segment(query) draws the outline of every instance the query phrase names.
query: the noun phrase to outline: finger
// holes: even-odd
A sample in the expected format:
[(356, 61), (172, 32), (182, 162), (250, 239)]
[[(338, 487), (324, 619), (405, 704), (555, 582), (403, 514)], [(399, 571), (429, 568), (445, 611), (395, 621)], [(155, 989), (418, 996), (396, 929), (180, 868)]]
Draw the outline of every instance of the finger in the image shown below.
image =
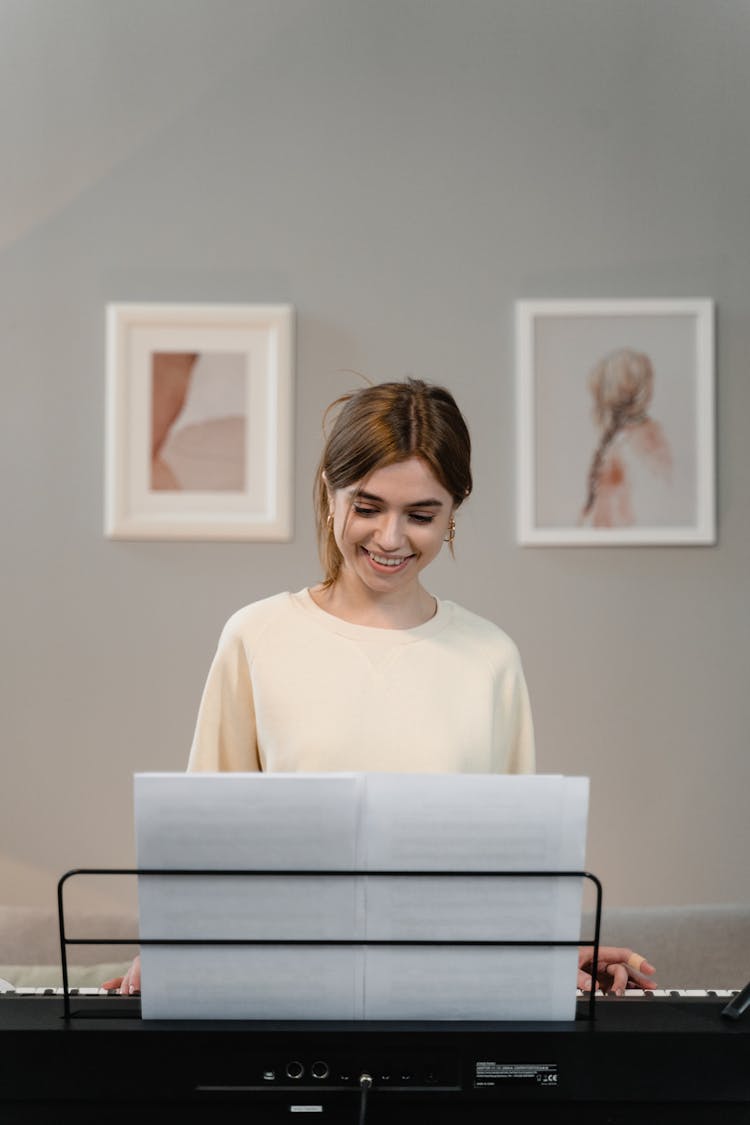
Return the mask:
[(123, 978), (121, 977), (116, 977), (101, 983), (100, 987), (104, 989), (118, 989), (121, 985)]
[[(629, 964), (620, 964), (626, 975), (628, 983), (632, 982), (632, 986), (646, 990), (650, 989), (654, 989), (659, 986), (652, 976), (647, 976), (643, 973), (634, 970)], [(600, 961), (598, 966), (599, 972), (606, 971), (611, 973), (614, 964), (605, 964)], [(618, 974), (618, 981), (620, 978), (620, 974)]]
[(592, 979), (590, 975), (583, 971), (579, 971), (577, 979), (577, 988), (583, 991), (590, 991), (592, 986)]
[(641, 955), (627, 947), (619, 947), (599, 946), (599, 960), (606, 960), (610, 963), (621, 962), (637, 972), (651, 974), (655, 973), (655, 968)]
[(607, 965), (607, 972), (611, 975), (612, 981), (609, 991), (622, 996), (627, 986), (628, 976), (628, 971), (627, 966), (620, 963), (615, 963)]
[(626, 961), (626, 963), (630, 971), (636, 974), (646, 974), (653, 975), (655, 968), (641, 955), (633, 951)]
[(121, 987), (121, 994), (130, 995), (140, 992), (141, 984), (141, 962), (140, 955), (137, 955), (129, 967)]
[(630, 969), (628, 975), (634, 986), (646, 990), (652, 990), (658, 988), (658, 984), (652, 976), (645, 976), (641, 973), (636, 972)]

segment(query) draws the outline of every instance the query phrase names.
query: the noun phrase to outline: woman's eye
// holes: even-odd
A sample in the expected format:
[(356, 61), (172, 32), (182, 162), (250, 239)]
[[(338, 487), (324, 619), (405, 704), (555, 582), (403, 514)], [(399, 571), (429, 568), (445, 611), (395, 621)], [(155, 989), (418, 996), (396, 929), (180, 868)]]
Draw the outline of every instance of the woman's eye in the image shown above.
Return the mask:
[[(372, 507), (365, 506), (361, 504), (353, 503), (352, 510), (355, 515), (362, 517), (371, 517), (379, 514), (379, 509)], [(421, 525), (430, 524), (434, 519), (434, 515), (429, 513), (412, 512), (414, 513), (409, 513), (408, 517), (411, 521)]]

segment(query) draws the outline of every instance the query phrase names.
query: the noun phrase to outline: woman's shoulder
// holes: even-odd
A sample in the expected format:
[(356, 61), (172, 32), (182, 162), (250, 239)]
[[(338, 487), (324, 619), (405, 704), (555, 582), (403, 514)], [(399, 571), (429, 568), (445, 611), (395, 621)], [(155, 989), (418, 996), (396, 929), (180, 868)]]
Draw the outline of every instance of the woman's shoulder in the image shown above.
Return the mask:
[(288, 592), (282, 592), (248, 604), (235, 611), (226, 622), (222, 631), (222, 639), (237, 638), (246, 639), (250, 636), (258, 635), (271, 625), (275, 625), (293, 612), (293, 595)]
[(455, 603), (450, 602), (450, 628), (456, 639), (484, 651), (488, 655), (505, 660), (519, 660), (518, 648), (510, 636), (496, 623)]

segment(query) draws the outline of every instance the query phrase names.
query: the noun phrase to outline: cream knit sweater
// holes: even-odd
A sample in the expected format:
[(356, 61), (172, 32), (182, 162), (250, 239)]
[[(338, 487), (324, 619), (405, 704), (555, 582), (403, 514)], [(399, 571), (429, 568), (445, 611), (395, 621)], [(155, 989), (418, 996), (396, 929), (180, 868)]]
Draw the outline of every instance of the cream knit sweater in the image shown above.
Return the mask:
[(188, 769), (196, 771), (245, 771), (294, 772), (349, 771), (507, 773), (534, 771), (533, 727), (525, 682), (516, 646), (497, 626), (448, 601), (439, 602), (436, 615), (424, 625), (402, 631), (354, 625), (326, 613), (306, 591), (283, 593), (245, 607), (232, 616), (223, 630), (202, 698)]

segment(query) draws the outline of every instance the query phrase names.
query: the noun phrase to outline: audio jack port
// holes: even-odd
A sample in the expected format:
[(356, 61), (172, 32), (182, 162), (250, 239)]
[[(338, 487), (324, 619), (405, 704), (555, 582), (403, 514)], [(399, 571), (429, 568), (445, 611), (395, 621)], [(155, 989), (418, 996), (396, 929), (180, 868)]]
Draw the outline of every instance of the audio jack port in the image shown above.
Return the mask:
[(314, 1062), (311, 1067), (311, 1074), (314, 1079), (322, 1080), (328, 1077), (330, 1072), (328, 1064), (324, 1061), (319, 1060)]
[(286, 1067), (286, 1073), (287, 1077), (293, 1080), (297, 1080), (301, 1079), (304, 1073), (304, 1067), (300, 1061), (290, 1061)]

